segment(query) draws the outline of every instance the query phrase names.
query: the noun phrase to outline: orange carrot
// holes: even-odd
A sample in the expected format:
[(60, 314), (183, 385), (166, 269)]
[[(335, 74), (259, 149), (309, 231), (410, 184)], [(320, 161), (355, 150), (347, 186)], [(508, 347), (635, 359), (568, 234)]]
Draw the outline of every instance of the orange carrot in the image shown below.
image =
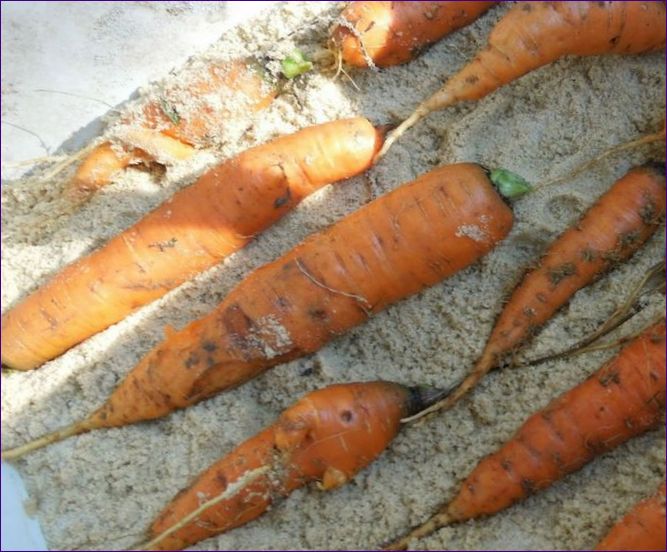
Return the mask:
[(588, 285), (613, 266), (631, 256), (657, 229), (665, 213), (665, 167), (655, 164), (632, 169), (596, 202), (576, 225), (561, 235), (549, 248), (537, 268), (527, 273), (506, 304), (495, 325), (480, 358), (471, 372), (450, 396), (419, 415), (423, 415), (437, 410), (450, 408), (469, 391), (491, 370), (504, 362), (524, 344), (580, 289)]
[(388, 2), (356, 1), (350, 3), (341, 14), (342, 23), (335, 26), (331, 34), (332, 42), (341, 51), (343, 61), (349, 65), (357, 67), (367, 67), (369, 63), (381, 67), (385, 67), (405, 63), (416, 57), (423, 49), (452, 32), (472, 22), (497, 2), (469, 1), (444, 2), (440, 1), (416, 2)]
[(656, 493), (652, 496), (636, 504), (633, 509), (614, 525), (610, 531), (596, 547), (595, 550), (618, 551), (663, 551), (667, 549), (665, 499), (665, 483), (663, 482)]
[(422, 408), (437, 391), (405, 387), (391, 382), (377, 381), (334, 385), (310, 393), (282, 413), (275, 423), (240, 445), (201, 474), (190, 487), (180, 492), (151, 525), (151, 541), (138, 549), (155, 550), (180, 550), (202, 540), (244, 524), (264, 514), (276, 497), (286, 497), (298, 488), (316, 480), (321, 490), (332, 490), (344, 484), (382, 453), (399, 431), (401, 418)]
[(558, 2), (519, 2), (503, 17), (490, 34), (487, 47), (478, 53), (476, 57), (448, 80), (440, 90), (417, 107), (413, 114), (390, 134), (378, 156), (379, 159), (403, 133), (428, 114), (467, 101), (478, 100), (501, 87), (536, 69), (567, 55), (636, 54), (661, 49), (665, 44), (665, 2), (638, 2), (616, 1), (606, 2), (562, 1)]
[(368, 168), (381, 140), (381, 134), (364, 118), (355, 118), (315, 126), (250, 149), (210, 170), (192, 185), (179, 192), (133, 226), (90, 255), (68, 266), (47, 283), (2, 316), (2, 363), (16, 369), (26, 370), (35, 368), (157, 298), (246, 245), (252, 238), (284, 215), (308, 195), (326, 184), (356, 175)]
[(564, 476), (577, 470), (597, 456), (658, 425), (664, 412), (665, 402), (665, 320), (651, 326), (588, 379), (551, 402), (547, 407), (529, 418), (511, 439), (496, 452), (483, 459), (466, 479), (454, 499), (429, 520), (389, 546), (393, 550), (406, 548), (412, 540), (429, 535), (442, 526), (496, 513), (535, 492), (547, 487)]
[(323, 232), (316, 234), (280, 258), (249, 275), (210, 313), (179, 331), (169, 330), (164, 341), (147, 354), (116, 389), (105, 404), (87, 419), (75, 425), (3, 454), (4, 458), (14, 457), (67, 436), (103, 427), (120, 426), (165, 415), (173, 410), (191, 405), (216, 393), (239, 385), (273, 366), (316, 351), (330, 340), (364, 321), (387, 306), (438, 282), (478, 260), (506, 236), (512, 225), (512, 212), (494, 189), (484, 170), (475, 164), (460, 164), (439, 168), (370, 203)]
[[(84, 159), (67, 188), (67, 193), (73, 197), (83, 197), (109, 183), (114, 174), (130, 165), (143, 162), (186, 159), (192, 155), (196, 148), (205, 144), (208, 135), (219, 133), (226, 119), (233, 115), (238, 118), (245, 111), (256, 112), (268, 107), (277, 93), (277, 87), (269, 83), (261, 69), (252, 59), (228, 61), (209, 66), (205, 76), (183, 85), (179, 83), (163, 91), (160, 99), (146, 104), (139, 113), (126, 116), (121, 122), (121, 128), (136, 127), (154, 131), (142, 133), (144, 140), (137, 142), (123, 132), (120, 143), (113, 145), (109, 142), (102, 143)], [(226, 105), (222, 109), (220, 103)]]

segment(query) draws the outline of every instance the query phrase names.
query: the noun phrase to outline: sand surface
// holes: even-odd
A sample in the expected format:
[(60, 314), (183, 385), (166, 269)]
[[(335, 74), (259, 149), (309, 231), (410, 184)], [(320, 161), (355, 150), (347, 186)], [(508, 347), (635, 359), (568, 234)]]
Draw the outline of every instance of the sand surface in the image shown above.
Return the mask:
[[(313, 355), (276, 368), (244, 386), (156, 422), (87, 434), (32, 454), (17, 464), (31, 497), (29, 507), (38, 516), (51, 549), (120, 549), (141, 541), (150, 522), (172, 496), (212, 462), (261, 429), (305, 392), (337, 382), (385, 378), (407, 384), (453, 385), (480, 353), (506, 293), (532, 260), (630, 166), (651, 158), (650, 148), (615, 157), (567, 183), (540, 190), (515, 204), (516, 224), (508, 239), (480, 262), (443, 283), (390, 308)], [(243, 276), (364, 203), (440, 164), (468, 160), (514, 170), (536, 183), (558, 175), (609, 146), (657, 128), (664, 114), (665, 61), (663, 52), (644, 56), (565, 59), (531, 74), (474, 105), (434, 114), (395, 145), (386, 158), (366, 175), (321, 190), (237, 255), (32, 373), (2, 373), (2, 447), (13, 446), (81, 418), (97, 408), (142, 355), (161, 338), (165, 324), (180, 327), (214, 307)], [(489, 30), (508, 7), (502, 5), (435, 46), (408, 66), (352, 74), (358, 90), (346, 79), (313, 73), (290, 86), (243, 136), (183, 164), (170, 167), (163, 176), (132, 169), (72, 215), (58, 196), (65, 178), (50, 183), (16, 182), (3, 185), (2, 302), (5, 310), (64, 265), (96, 247), (196, 177), (207, 166), (249, 146), (314, 123), (362, 113), (378, 124), (402, 118), (483, 45)], [(478, 460), (506, 440), (528, 415), (596, 369), (613, 351), (606, 350), (530, 368), (508, 369), (491, 375), (453, 411), (404, 430), (385, 454), (346, 486), (328, 494), (305, 487), (249, 525), (197, 544), (194, 550), (243, 549), (372, 548), (423, 520), (456, 491), (458, 484)], [(418, 547), (461, 549), (578, 549), (592, 547), (621, 513), (637, 500), (653, 492), (665, 471), (665, 437), (663, 428), (627, 443), (547, 490), (494, 517), (444, 529), (418, 543)], [(663, 256), (664, 227), (630, 260), (576, 296), (537, 336), (525, 353), (531, 357), (562, 348), (598, 326), (622, 301), (631, 286)], [(276, 60), (297, 45), (309, 53), (318, 48), (340, 8), (335, 3), (289, 3), (225, 35), (207, 55), (266, 52)], [(647, 297), (645, 308), (616, 334), (633, 332), (664, 309), (664, 297), (657, 293)]]

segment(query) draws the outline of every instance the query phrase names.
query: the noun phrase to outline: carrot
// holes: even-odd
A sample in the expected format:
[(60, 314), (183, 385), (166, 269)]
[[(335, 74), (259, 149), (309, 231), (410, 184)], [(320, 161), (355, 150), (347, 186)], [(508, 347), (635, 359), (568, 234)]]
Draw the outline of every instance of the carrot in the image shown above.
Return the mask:
[[(219, 132), (226, 119), (233, 115), (238, 118), (243, 111), (256, 112), (269, 106), (277, 93), (277, 87), (266, 79), (262, 70), (252, 59), (220, 62), (209, 66), (204, 77), (193, 80), (185, 85), (177, 84), (163, 91), (159, 100), (149, 102), (136, 114), (130, 114), (121, 121), (120, 144), (104, 142), (95, 148), (82, 162), (68, 185), (67, 192), (71, 197), (84, 197), (110, 182), (114, 174), (132, 164), (154, 161), (162, 162), (187, 159), (195, 152), (195, 148), (205, 144), (208, 136)], [(136, 127), (154, 131), (143, 133), (144, 140), (137, 143), (121, 131), (129, 127)], [(224, 102), (225, 108), (219, 108), (218, 102)]]
[(119, 426), (159, 417), (241, 384), (273, 366), (316, 351), (330, 340), (364, 321), (387, 306), (438, 282), (478, 260), (507, 235), (512, 225), (512, 212), (494, 189), (485, 171), (475, 164), (460, 164), (438, 168), (374, 201), (322, 232), (314, 235), (280, 258), (249, 275), (209, 314), (178, 331), (168, 330), (165, 339), (146, 355), (119, 385), (104, 405), (86, 420), (16, 449), (3, 452), (3, 458), (12, 458), (65, 437), (97, 428)]
[(667, 547), (665, 513), (665, 483), (663, 482), (656, 493), (652, 496), (636, 504), (633, 509), (614, 525), (610, 531), (595, 548), (595, 550), (636, 551), (643, 550), (665, 551)]
[(240, 445), (201, 474), (191, 486), (179, 493), (157, 518), (150, 528), (151, 541), (138, 549), (155, 550), (180, 550), (202, 540), (244, 524), (262, 515), (276, 498), (287, 496), (298, 488), (316, 480), (321, 490), (332, 490), (344, 484), (382, 453), (399, 431), (401, 418), (424, 407), (439, 391), (404, 387), (392, 382), (375, 381), (334, 385), (310, 393), (283, 412), (275, 423)]
[(2, 363), (12, 368), (26, 370), (35, 368), (157, 298), (246, 245), (257, 234), (283, 216), (305, 197), (326, 184), (356, 175), (368, 168), (381, 140), (381, 134), (364, 118), (355, 118), (315, 126), (250, 149), (207, 172), (192, 185), (176, 194), (136, 224), (90, 255), (68, 266), (45, 285), (2, 316)]
[(377, 157), (382, 157), (396, 140), (408, 129), (430, 113), (467, 101), (479, 100), (490, 93), (532, 71), (567, 55), (638, 54), (663, 48), (665, 44), (665, 2), (637, 2), (615, 1), (608, 2), (562, 1), (558, 2), (518, 2), (497, 24), (489, 36), (487, 47), (478, 53), (476, 57), (448, 80), (440, 90), (418, 106), (414, 112), (389, 135)]
[(497, 451), (483, 459), (465, 480), (456, 496), (429, 520), (390, 545), (388, 549), (404, 549), (412, 540), (429, 535), (442, 526), (496, 513), (535, 492), (547, 487), (564, 476), (577, 470), (597, 456), (658, 425), (664, 412), (665, 402), (665, 319), (649, 328), (585, 381), (554, 400), (546, 408), (531, 416), (510, 440)]
[(413, 59), (425, 48), (452, 32), (472, 22), (497, 2), (466, 1), (448, 2), (380, 2), (356, 1), (351, 3), (341, 12), (341, 22), (333, 28), (331, 35), (332, 43), (341, 51), (343, 61), (349, 65), (357, 67), (377, 66), (384, 67), (405, 63)]
[(588, 285), (613, 266), (631, 256), (656, 230), (665, 214), (665, 166), (655, 164), (634, 168), (612, 186), (585, 214), (576, 225), (561, 235), (549, 248), (537, 267), (526, 274), (505, 305), (493, 329), (480, 358), (470, 373), (450, 395), (424, 412), (420, 416), (442, 409), (450, 408), (477, 384), (489, 371), (507, 361), (524, 344), (580, 289)]

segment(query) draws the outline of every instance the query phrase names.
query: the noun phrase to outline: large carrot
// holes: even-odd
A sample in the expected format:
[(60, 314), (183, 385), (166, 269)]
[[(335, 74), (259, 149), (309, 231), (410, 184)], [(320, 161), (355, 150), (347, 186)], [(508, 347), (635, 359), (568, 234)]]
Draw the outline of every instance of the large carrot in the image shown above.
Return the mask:
[(665, 166), (654, 164), (632, 169), (612, 186), (585, 214), (579, 222), (560, 236), (549, 248), (537, 267), (526, 274), (509, 299), (497, 320), (481, 356), (471, 372), (449, 396), (419, 415), (424, 415), (436, 410), (450, 408), (478, 383), (489, 371), (501, 364), (526, 342), (580, 289), (591, 283), (614, 265), (632, 255), (657, 229), (665, 213)]
[(401, 418), (426, 406), (439, 391), (421, 388), (407, 388), (395, 383), (377, 381), (334, 385), (310, 393), (282, 413), (275, 423), (243, 443), (200, 475), (190, 487), (181, 491), (156, 519), (150, 530), (151, 541), (139, 549), (152, 550), (180, 550), (199, 541), (247, 523), (263, 514), (277, 497), (285, 497), (310, 482), (317, 481), (321, 490), (332, 490), (344, 484), (382, 453), (399, 431)]
[(146, 355), (117, 388), (105, 404), (84, 421), (3, 454), (7, 459), (68, 436), (97, 428), (119, 426), (162, 416), (176, 409), (191, 405), (220, 391), (239, 385), (273, 366), (318, 350), (328, 341), (364, 321), (387, 306), (438, 282), (476, 261), (506, 236), (512, 225), (512, 212), (496, 192), (485, 171), (475, 164), (460, 164), (439, 168), (365, 206), (323, 232), (316, 234), (280, 258), (249, 275), (210, 314), (179, 331), (169, 330), (165, 339)]
[(638, 2), (616, 1), (603, 2), (577, 1), (555, 2), (519, 2), (503, 17), (490, 34), (487, 47), (478, 53), (473, 60), (450, 78), (439, 91), (418, 106), (414, 112), (388, 136), (378, 158), (382, 156), (403, 133), (431, 112), (447, 108), (464, 101), (478, 100), (527, 73), (567, 55), (636, 54), (664, 48), (665, 42), (665, 2)]
[(483, 459), (465, 480), (454, 499), (426, 522), (390, 545), (388, 549), (405, 549), (412, 540), (426, 536), (443, 526), (499, 512), (538, 490), (545, 488), (564, 476), (577, 470), (597, 456), (658, 425), (663, 416), (665, 404), (665, 319), (646, 330), (615, 357), (584, 382), (554, 400), (544, 409), (530, 417), (517, 432), (514, 437), (496, 452)]
[(475, 20), (497, 2), (472, 1), (379, 2), (365, 1), (356, 1), (351, 3), (341, 12), (341, 22), (333, 28), (331, 35), (334, 46), (340, 49), (343, 61), (349, 65), (359, 67), (366, 67), (370, 64), (383, 67), (406, 63), (418, 55), (423, 49), (459, 28), (469, 24)]
[[(238, 119), (244, 117), (247, 112), (256, 112), (270, 105), (277, 92), (276, 83), (271, 83), (257, 63), (250, 59), (221, 62), (209, 65), (204, 75), (181, 84), (182, 80), (161, 92), (160, 100), (150, 101), (136, 113), (130, 113), (124, 117), (118, 130), (123, 131), (115, 143), (104, 142), (95, 148), (82, 162), (68, 185), (67, 192), (74, 197), (83, 197), (109, 183), (115, 174), (129, 165), (148, 161), (183, 160), (191, 156), (197, 147), (204, 145), (208, 136), (220, 134), (225, 126), (225, 120), (231, 118)], [(139, 133), (131, 130), (140, 129), (144, 131)]]
[(26, 370), (35, 368), (164, 294), (247, 244), (252, 238), (284, 215), (308, 195), (326, 184), (356, 175), (367, 169), (382, 140), (381, 134), (364, 118), (355, 118), (315, 126), (250, 149), (207, 172), (192, 185), (176, 194), (136, 224), (90, 255), (68, 266), (48, 283), (26, 298), (2, 317), (2, 363), (12, 368)]
[(596, 547), (595, 550), (616, 551), (663, 551), (667, 549), (665, 498), (665, 483), (663, 482), (656, 493), (652, 496), (640, 502), (611, 528), (609, 532)]

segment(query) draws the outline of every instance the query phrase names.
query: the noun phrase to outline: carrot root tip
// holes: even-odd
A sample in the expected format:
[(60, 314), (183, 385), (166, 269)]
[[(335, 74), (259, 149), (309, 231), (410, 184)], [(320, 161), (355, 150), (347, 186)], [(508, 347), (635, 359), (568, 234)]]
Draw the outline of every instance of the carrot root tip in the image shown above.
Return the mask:
[(69, 437), (81, 434), (93, 429), (92, 425), (88, 420), (84, 420), (38, 438), (15, 448), (2, 451), (1, 456), (3, 460), (11, 460), (16, 459), (30, 452), (65, 439)]

